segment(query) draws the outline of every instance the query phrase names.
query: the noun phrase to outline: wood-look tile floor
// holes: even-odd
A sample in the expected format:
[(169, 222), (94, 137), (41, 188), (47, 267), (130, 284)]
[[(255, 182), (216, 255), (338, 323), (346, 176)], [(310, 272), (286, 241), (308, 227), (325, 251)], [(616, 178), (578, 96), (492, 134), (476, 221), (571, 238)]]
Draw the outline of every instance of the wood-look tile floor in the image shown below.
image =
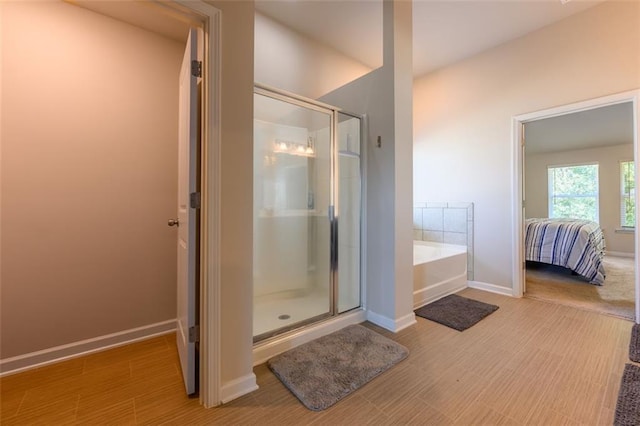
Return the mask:
[(457, 424), (516, 425), (520, 424), (557, 425), (571, 424), (612, 425), (623, 367), (627, 360), (632, 322), (570, 307), (528, 299), (516, 299), (466, 288), (461, 295), (498, 305), (500, 309), (466, 331), (460, 332), (421, 318), (416, 325), (394, 334), (368, 323), (371, 328), (409, 348), (410, 357), (326, 410), (317, 413), (306, 409), (263, 364), (254, 369), (260, 389), (222, 406), (208, 410), (184, 395), (173, 334), (6, 377), (0, 380), (2, 425), (51, 424), (113, 424), (220, 424), (329, 425), (394, 424), (442, 425)]

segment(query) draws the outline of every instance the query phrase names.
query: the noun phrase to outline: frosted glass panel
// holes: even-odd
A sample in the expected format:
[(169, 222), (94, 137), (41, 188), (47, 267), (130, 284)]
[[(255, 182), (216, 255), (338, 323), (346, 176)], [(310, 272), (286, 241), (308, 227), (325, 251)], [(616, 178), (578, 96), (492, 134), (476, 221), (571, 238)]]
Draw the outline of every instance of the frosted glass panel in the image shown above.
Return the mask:
[(360, 306), (360, 259), (361, 183), (360, 134), (361, 130), (360, 119), (339, 112), (337, 133), (338, 137), (338, 228), (339, 232), (338, 241), (338, 312), (341, 313)]
[(331, 142), (332, 116), (330, 112), (319, 111), (256, 93), (254, 97), (254, 232), (253, 258), (254, 300), (254, 335), (258, 340), (315, 318), (331, 314), (330, 229), (327, 212), (330, 204), (331, 166)]

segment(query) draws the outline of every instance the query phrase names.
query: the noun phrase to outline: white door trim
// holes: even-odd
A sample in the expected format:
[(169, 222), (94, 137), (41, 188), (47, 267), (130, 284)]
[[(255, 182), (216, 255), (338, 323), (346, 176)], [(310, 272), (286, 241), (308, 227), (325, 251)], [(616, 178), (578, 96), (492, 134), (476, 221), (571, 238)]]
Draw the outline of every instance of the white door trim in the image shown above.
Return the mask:
[[(524, 285), (523, 279), (524, 273), (524, 220), (522, 212), (522, 205), (524, 193), (522, 186), (524, 180), (522, 163), (524, 156), (522, 140), (522, 125), (527, 122), (596, 108), (611, 105), (627, 102), (631, 102), (633, 106), (634, 160), (638, 165), (639, 152), (638, 127), (640, 120), (639, 102), (640, 98), (640, 89), (620, 93), (520, 115), (512, 116), (512, 208), (513, 226), (512, 233), (513, 237), (512, 246), (512, 268), (513, 296), (522, 298)], [(636, 228), (634, 245), (636, 255), (635, 260), (635, 314), (636, 322), (640, 324), (640, 269), (639, 265), (640, 241), (640, 233)], [(636, 209), (636, 224), (640, 223), (640, 209)], [(636, 173), (636, 187), (638, 187), (639, 177)]]
[(200, 305), (200, 402), (207, 408), (219, 405), (221, 392), (220, 369), (220, 239), (220, 155), (221, 131), (220, 127), (221, 49), (221, 10), (199, 0), (172, 0), (175, 4), (196, 14), (204, 23), (205, 42), (204, 51), (204, 93), (202, 107), (203, 112), (202, 135), (202, 160), (201, 191), (202, 197), (201, 220), (201, 282)]

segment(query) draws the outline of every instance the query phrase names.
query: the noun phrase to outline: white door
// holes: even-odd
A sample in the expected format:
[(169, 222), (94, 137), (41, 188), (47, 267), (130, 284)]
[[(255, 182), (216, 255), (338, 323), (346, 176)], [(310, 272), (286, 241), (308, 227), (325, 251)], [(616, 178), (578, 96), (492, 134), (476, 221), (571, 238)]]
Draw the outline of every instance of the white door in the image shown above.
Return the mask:
[(195, 344), (199, 334), (196, 315), (196, 288), (198, 278), (197, 271), (197, 209), (199, 205), (198, 180), (198, 146), (199, 142), (198, 115), (198, 86), (199, 64), (197, 56), (197, 30), (191, 29), (188, 38), (179, 78), (178, 173), (178, 220), (170, 220), (168, 225), (176, 225), (178, 230), (177, 247), (177, 344), (183, 376), (187, 394), (196, 393), (196, 351)]

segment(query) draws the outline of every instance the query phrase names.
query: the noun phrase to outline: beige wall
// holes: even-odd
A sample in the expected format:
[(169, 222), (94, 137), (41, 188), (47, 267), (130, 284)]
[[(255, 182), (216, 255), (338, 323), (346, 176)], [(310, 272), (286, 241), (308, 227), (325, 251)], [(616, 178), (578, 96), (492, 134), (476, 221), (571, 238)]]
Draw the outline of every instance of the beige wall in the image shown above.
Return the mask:
[(177, 81), (183, 46), (171, 40), (66, 3), (50, 2), (4, 2), (2, 20), (2, 135), (1, 193), (2, 199), (1, 358), (10, 357), (175, 318), (176, 234), (166, 223), (176, 212), (177, 148)]
[[(398, 330), (415, 322), (412, 308), (413, 279), (412, 256), (413, 251), (412, 232), (411, 165), (412, 141), (410, 131), (412, 127), (410, 111), (412, 103), (412, 77), (411, 42), (412, 3), (385, 0), (383, 4), (383, 30), (384, 66), (324, 96), (321, 100), (352, 112), (367, 115), (367, 139), (363, 148), (366, 165), (366, 198), (365, 202), (366, 228), (366, 274), (365, 278), (367, 319), (389, 329)], [(381, 137), (381, 147), (377, 146), (377, 137)]]
[(475, 280), (504, 287), (506, 292), (512, 287), (513, 225), (512, 156), (511, 125), (513, 116), (638, 88), (640, 81), (640, 3), (610, 0), (587, 11), (414, 81), (414, 199), (424, 201), (468, 201), (474, 203)]
[(255, 81), (304, 96), (315, 99), (371, 71), (369, 67), (325, 45), (319, 43), (287, 27), (260, 13), (255, 13)]
[(634, 233), (618, 233), (614, 231), (620, 227), (620, 161), (634, 161), (633, 144), (626, 144), (606, 147), (568, 151), (552, 153), (530, 154), (525, 156), (525, 192), (526, 206), (525, 211), (526, 217), (548, 217), (548, 186), (547, 167), (552, 166), (559, 166), (592, 163), (598, 163), (599, 181), (599, 222), (605, 234), (607, 252), (634, 254)]
[(208, 1), (222, 11), (222, 52), (221, 125), (221, 222), (220, 283), (221, 310), (220, 314), (221, 346), (221, 376), (223, 397), (233, 394), (235, 384), (249, 386), (256, 381), (252, 371), (252, 315), (253, 311), (252, 266), (253, 120), (254, 1)]

